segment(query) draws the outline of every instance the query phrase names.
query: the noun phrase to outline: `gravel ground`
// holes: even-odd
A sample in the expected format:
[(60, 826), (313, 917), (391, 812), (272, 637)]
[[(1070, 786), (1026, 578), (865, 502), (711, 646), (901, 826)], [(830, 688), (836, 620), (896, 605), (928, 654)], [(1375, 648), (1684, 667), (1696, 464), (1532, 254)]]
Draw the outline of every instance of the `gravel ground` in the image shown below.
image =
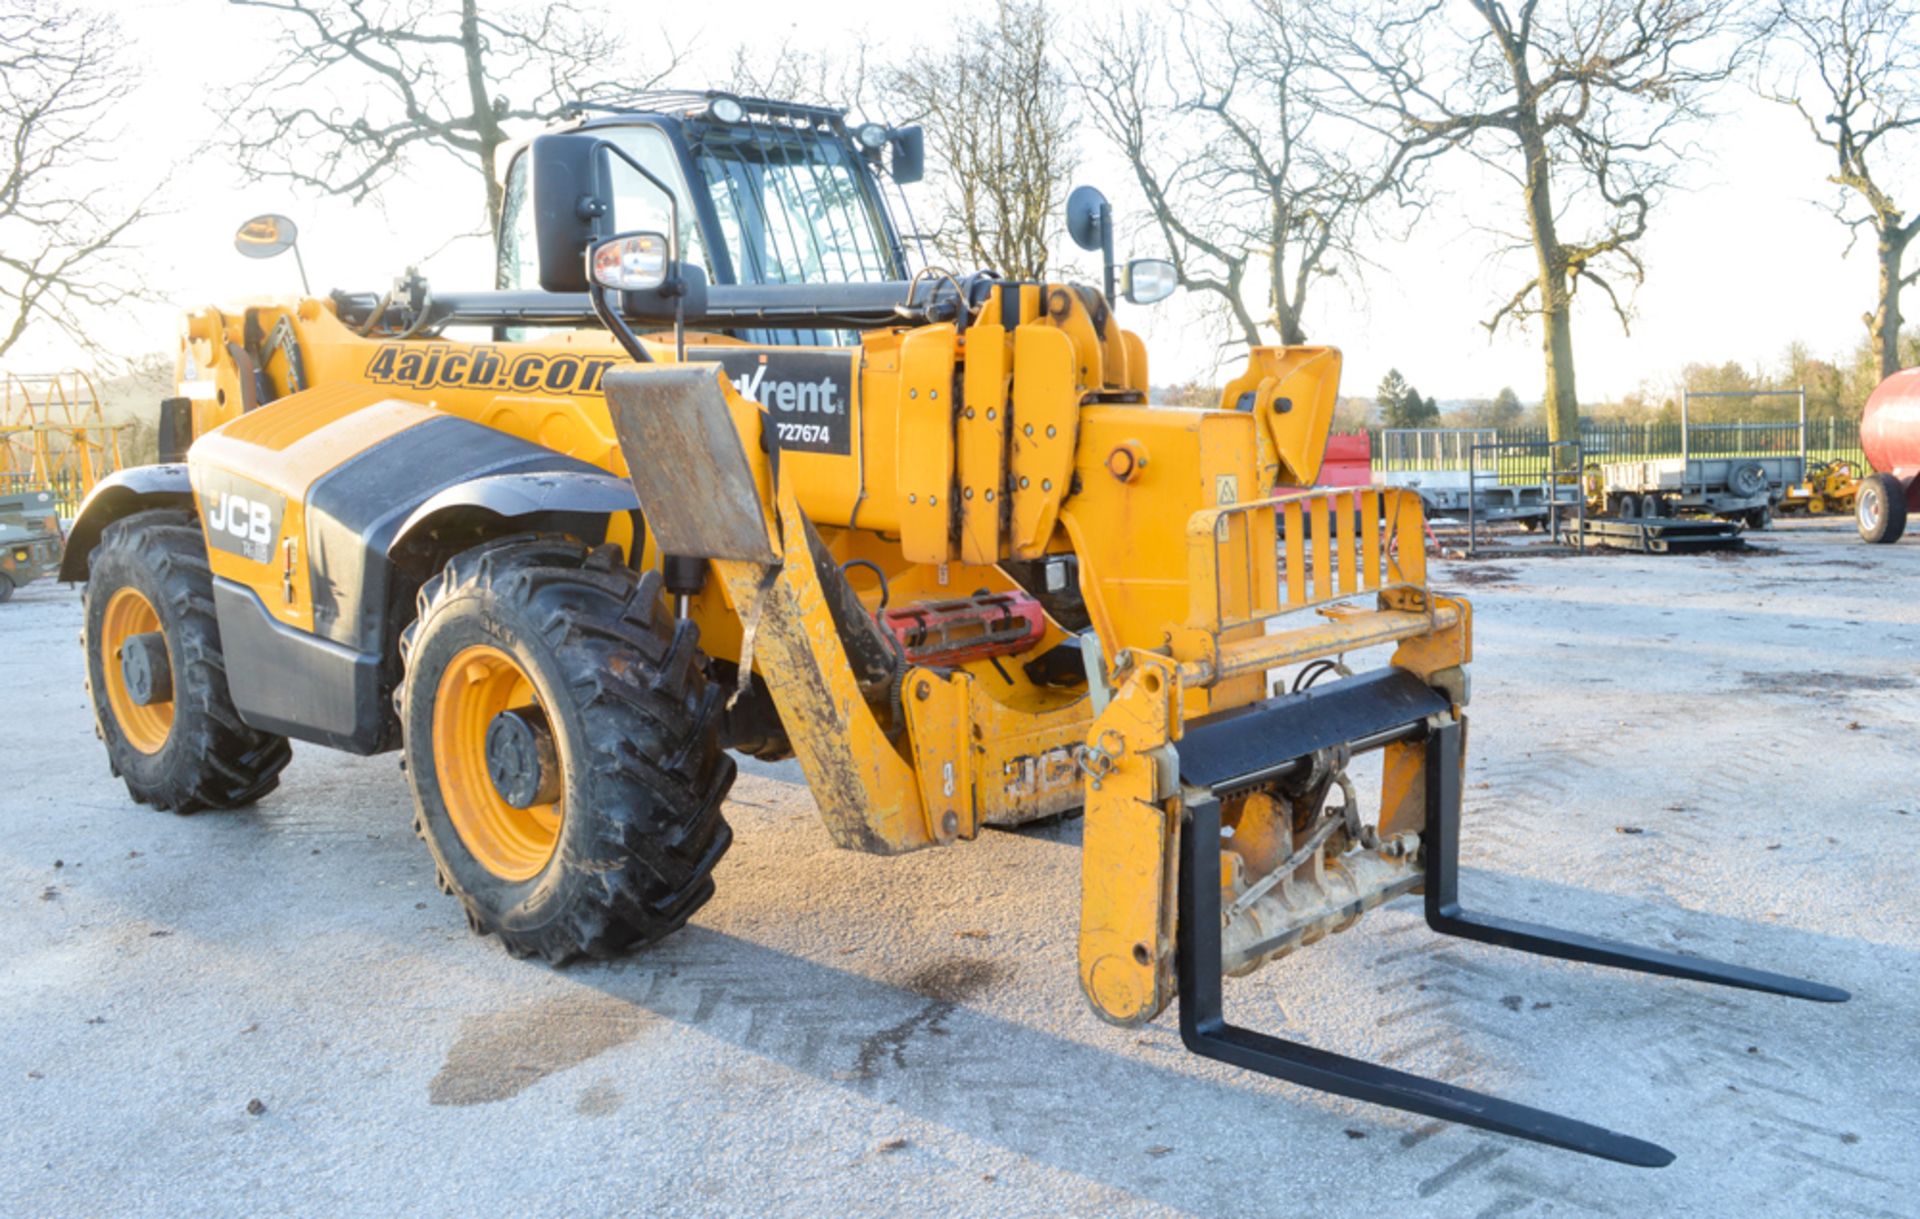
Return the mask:
[(718, 872), (719, 895), (681, 935), (621, 965), (552, 971), (471, 936), (408, 829), (410, 797), (393, 757), (358, 759), (300, 746), (279, 790), (252, 811), (178, 818), (133, 805), (107, 770), (84, 705), (74, 592), (42, 583), (0, 609), (1, 878), (9, 907), (0, 968), (0, 1215), (715, 1214), (1914, 1215), (1920, 1178), (1920, 793), (1913, 740), (1920, 729), (1920, 542), (1868, 549), (1834, 519), (1788, 523), (1744, 556), (1504, 558), (1438, 564), (1439, 582), (1474, 597), (1477, 640), (1465, 848), (1467, 894), (1485, 908), (1827, 980), (1857, 995), (1837, 1008), (1597, 970), (1429, 936), (1410, 898), (1228, 990), (1238, 1021), (1589, 1119), (1672, 1147), (1681, 1159), (1663, 1171), (1630, 1169), (1296, 1089), (1184, 1055), (1170, 1014), (1143, 1031), (1114, 1030), (1090, 1015), (1074, 985), (1077, 823), (887, 861), (834, 851), (788, 771), (743, 776), (728, 809), (738, 840)]

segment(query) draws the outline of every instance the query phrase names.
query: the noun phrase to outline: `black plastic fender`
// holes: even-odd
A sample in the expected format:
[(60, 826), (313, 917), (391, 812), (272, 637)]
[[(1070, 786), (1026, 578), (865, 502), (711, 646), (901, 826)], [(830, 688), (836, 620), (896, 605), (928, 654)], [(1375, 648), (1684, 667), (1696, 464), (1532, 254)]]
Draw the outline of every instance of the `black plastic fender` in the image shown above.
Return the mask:
[(78, 583), (87, 580), (90, 555), (106, 526), (133, 513), (161, 507), (193, 508), (192, 492), (186, 464), (171, 463), (132, 467), (117, 471), (101, 479), (85, 499), (70, 530), (58, 577), (61, 582)]
[(407, 517), (387, 549), (390, 556), (403, 551), (411, 541), (452, 515), (477, 510), (505, 520), (556, 514), (601, 517), (638, 510), (639, 504), (631, 482), (600, 470), (575, 468), (489, 474), (444, 488), (426, 500)]

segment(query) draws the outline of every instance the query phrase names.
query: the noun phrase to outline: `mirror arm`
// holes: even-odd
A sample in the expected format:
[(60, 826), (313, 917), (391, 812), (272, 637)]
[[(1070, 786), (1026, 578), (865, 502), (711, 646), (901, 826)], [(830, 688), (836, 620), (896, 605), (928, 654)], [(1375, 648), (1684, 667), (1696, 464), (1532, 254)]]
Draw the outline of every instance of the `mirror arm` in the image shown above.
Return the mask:
[(302, 290), (303, 296), (312, 296), (310, 284), (304, 264), (304, 260), (299, 249), (297, 239), (290, 244), (290, 248), (294, 255), (297, 267), (302, 283)]
[(1111, 204), (1103, 201), (1099, 210), (1099, 218), (1104, 266), (1104, 288), (1108, 307), (1110, 311), (1116, 302), (1116, 270), (1112, 210)]
[[(675, 299), (675, 336), (676, 362), (685, 363), (685, 285), (679, 274), (680, 258), (680, 213), (678, 196), (669, 186), (612, 141), (602, 139), (596, 146), (603, 156), (616, 156), (664, 195), (669, 207), (668, 258), (667, 276), (662, 286), (662, 294)], [(617, 319), (617, 327), (610, 321), (609, 326), (634, 358), (642, 363), (651, 361), (623, 319)], [(596, 312), (605, 320), (615, 312), (604, 304), (604, 294), (593, 281), (589, 262), (588, 280)], [(611, 189), (611, 176), (610, 172), (602, 174), (602, 179)]]
[[(637, 363), (652, 363), (653, 359), (620, 312), (612, 307), (607, 298), (609, 290), (593, 280), (589, 273), (588, 298), (595, 314)], [(592, 250), (586, 256), (591, 260)]]

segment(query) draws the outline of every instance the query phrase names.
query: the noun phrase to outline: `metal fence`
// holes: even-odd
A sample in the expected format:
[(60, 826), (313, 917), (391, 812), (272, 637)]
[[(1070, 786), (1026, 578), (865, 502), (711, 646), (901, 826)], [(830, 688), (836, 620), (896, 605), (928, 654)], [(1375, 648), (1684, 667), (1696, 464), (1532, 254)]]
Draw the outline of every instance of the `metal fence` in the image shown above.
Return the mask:
[[(1583, 421), (1578, 438), (1588, 463), (1677, 458), (1683, 455), (1753, 457), (1798, 453), (1801, 447), (1798, 422), (1693, 423), (1683, 430), (1678, 422), (1643, 423)], [(1468, 470), (1475, 445), (1545, 445), (1549, 438), (1545, 426), (1501, 428), (1415, 429), (1377, 429), (1372, 432), (1374, 470), (1384, 472), (1407, 471)], [(1868, 468), (1860, 444), (1856, 419), (1809, 419), (1806, 438), (1808, 463), (1848, 459)], [(1552, 463), (1543, 450), (1498, 453), (1498, 480), (1505, 485), (1537, 483), (1548, 474)]]
[(0, 494), (46, 488), (53, 492), (58, 514), (63, 518), (69, 519), (77, 515), (79, 507), (89, 488), (79, 472), (56, 469), (50, 477), (41, 478), (29, 473), (0, 473)]

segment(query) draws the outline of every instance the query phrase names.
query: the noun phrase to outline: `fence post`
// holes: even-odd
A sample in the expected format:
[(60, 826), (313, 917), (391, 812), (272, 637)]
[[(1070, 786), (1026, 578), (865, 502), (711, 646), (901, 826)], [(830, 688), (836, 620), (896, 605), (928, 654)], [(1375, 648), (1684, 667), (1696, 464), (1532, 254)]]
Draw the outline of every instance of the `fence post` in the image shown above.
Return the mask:
[(1803, 383), (1798, 389), (1800, 455), (1802, 466), (1802, 476), (1804, 479), (1808, 456), (1807, 435), (1807, 414), (1806, 391)]
[(1681, 401), (1681, 416), (1680, 439), (1682, 470), (1681, 479), (1683, 494), (1685, 489), (1685, 477), (1686, 465), (1689, 454), (1689, 390), (1683, 386)]

